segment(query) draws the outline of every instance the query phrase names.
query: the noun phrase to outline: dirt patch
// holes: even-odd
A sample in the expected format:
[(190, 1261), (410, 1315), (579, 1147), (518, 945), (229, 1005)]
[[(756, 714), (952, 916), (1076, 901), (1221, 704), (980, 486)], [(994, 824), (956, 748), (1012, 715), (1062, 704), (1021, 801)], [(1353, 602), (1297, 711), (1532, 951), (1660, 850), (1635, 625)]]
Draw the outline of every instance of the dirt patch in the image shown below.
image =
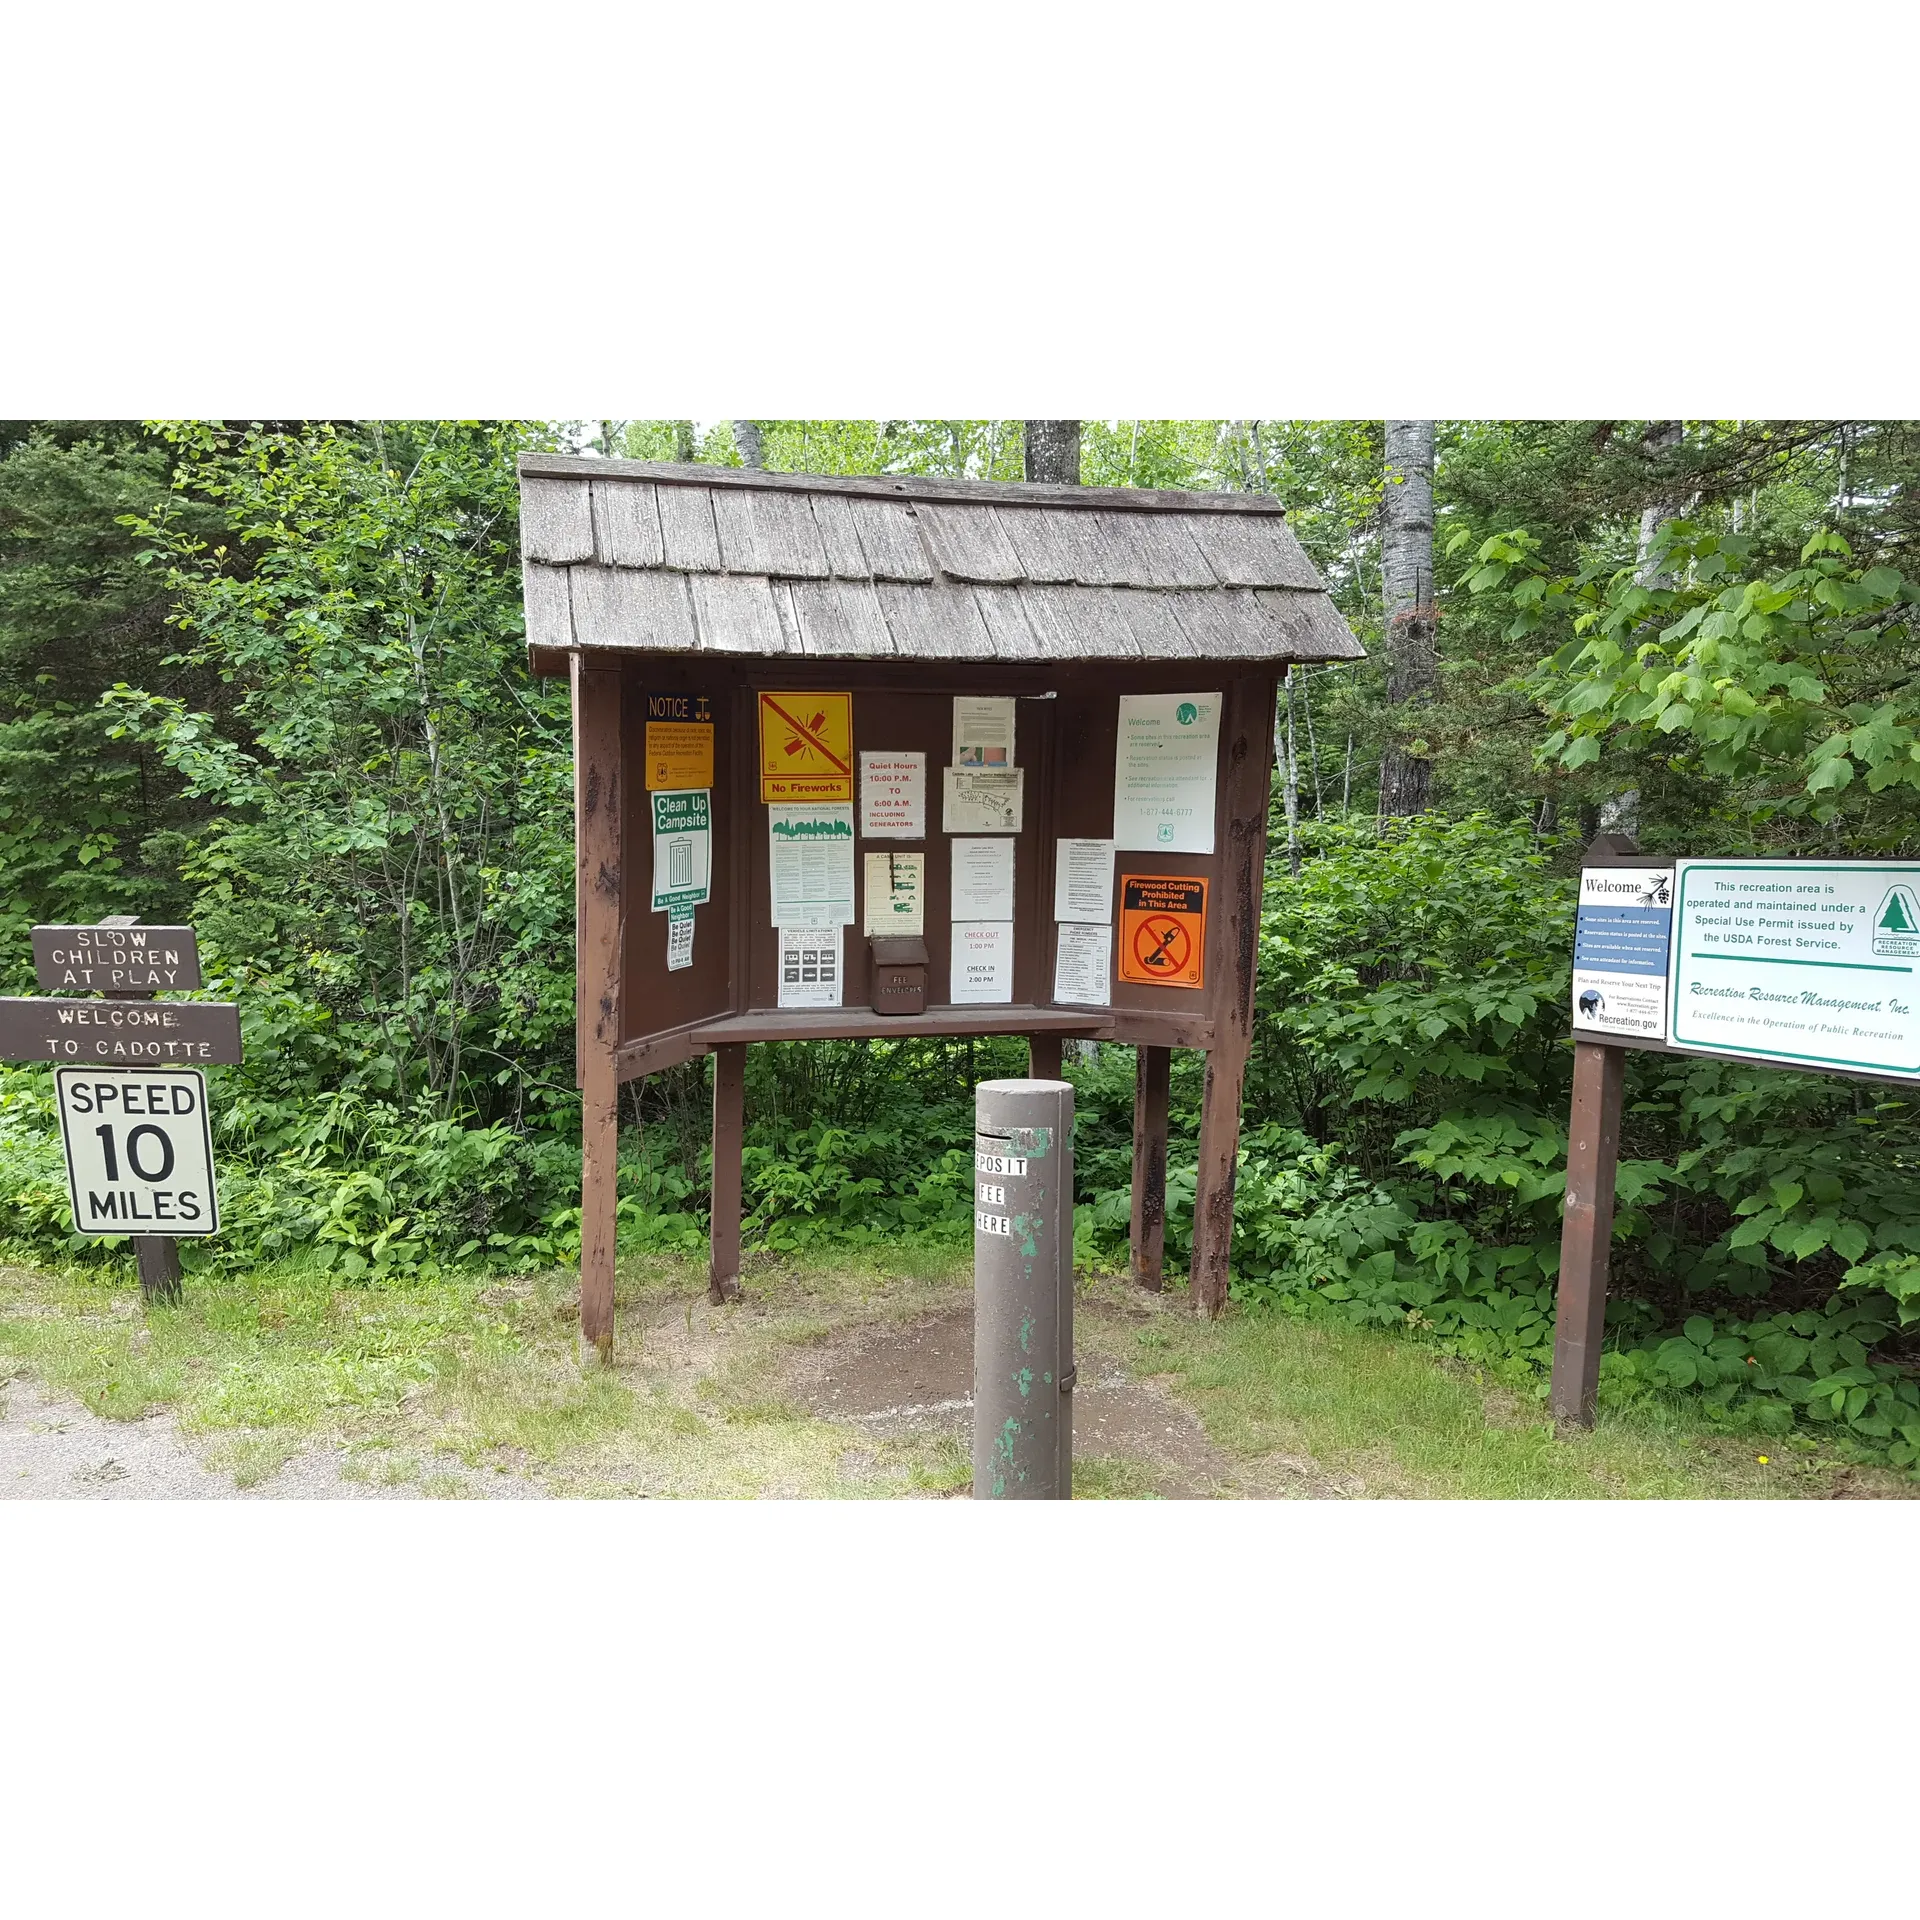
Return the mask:
[[(973, 1311), (971, 1299), (905, 1324), (856, 1329), (821, 1342), (789, 1366), (786, 1391), (811, 1414), (858, 1426), (884, 1440), (936, 1433), (967, 1443), (972, 1419)], [(1188, 1499), (1256, 1495), (1268, 1489), (1246, 1485), (1229, 1459), (1207, 1436), (1198, 1418), (1156, 1381), (1133, 1378), (1101, 1350), (1105, 1343), (1089, 1336), (1112, 1312), (1098, 1303), (1076, 1303), (1076, 1355), (1079, 1369), (1073, 1409), (1076, 1462), (1122, 1462), (1161, 1497)]]

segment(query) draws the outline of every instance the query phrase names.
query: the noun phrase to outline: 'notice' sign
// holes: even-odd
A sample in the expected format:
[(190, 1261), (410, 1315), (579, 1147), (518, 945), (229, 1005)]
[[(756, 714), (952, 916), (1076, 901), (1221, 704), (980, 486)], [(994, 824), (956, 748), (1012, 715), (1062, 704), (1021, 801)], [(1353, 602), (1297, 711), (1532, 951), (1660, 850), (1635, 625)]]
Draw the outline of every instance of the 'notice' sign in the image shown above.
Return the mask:
[(203, 985), (194, 929), (182, 926), (84, 925), (33, 927), (31, 935), (37, 982), (43, 989), (105, 992), (193, 990)]

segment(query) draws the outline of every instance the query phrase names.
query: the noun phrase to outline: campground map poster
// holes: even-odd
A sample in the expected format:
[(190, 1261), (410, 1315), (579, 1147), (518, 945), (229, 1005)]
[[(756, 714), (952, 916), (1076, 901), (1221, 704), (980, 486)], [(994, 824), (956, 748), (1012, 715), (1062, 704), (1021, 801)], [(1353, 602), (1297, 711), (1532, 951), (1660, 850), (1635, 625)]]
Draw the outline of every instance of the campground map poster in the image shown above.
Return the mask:
[(1683, 860), (1677, 863), (1670, 1030), (1673, 1044), (1691, 1050), (1749, 1055), (1790, 1063), (1920, 1078), (1920, 868), (1877, 862), (1839, 863)]

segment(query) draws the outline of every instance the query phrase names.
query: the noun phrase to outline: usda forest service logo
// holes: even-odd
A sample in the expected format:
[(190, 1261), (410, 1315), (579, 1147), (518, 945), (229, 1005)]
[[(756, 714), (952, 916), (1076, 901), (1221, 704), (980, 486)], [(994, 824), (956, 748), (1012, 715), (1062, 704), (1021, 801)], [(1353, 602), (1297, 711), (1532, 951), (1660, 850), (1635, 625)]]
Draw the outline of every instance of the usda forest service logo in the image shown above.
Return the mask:
[(1911, 888), (1902, 883), (1889, 887), (1874, 920), (1872, 946), (1876, 956), (1911, 957), (1920, 953), (1920, 904)]

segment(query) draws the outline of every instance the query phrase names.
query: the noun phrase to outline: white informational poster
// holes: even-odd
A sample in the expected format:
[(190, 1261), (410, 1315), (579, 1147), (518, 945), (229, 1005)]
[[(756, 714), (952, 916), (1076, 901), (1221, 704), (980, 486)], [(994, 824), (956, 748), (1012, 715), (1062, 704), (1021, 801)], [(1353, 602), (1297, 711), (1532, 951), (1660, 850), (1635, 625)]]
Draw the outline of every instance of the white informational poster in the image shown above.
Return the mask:
[(1098, 925), (1082, 922), (1062, 922), (1057, 929), (1056, 968), (1053, 999), (1057, 1003), (1080, 1004), (1103, 1007), (1110, 1004), (1111, 955), (1114, 935), (1111, 924)]
[(852, 803), (769, 805), (771, 923), (778, 928), (840, 926), (855, 921), (854, 823)]
[(1114, 837), (1118, 849), (1211, 854), (1214, 850), (1215, 784), (1222, 696), (1217, 693), (1120, 695), (1115, 780)]
[(779, 1008), (836, 1008), (842, 1005), (842, 933), (839, 926), (780, 929), (778, 1003)]
[(669, 918), (667, 949), (667, 970), (672, 971), (684, 970), (692, 966), (694, 938), (694, 913), (691, 907), (672, 911)]
[(1013, 920), (1014, 840), (1007, 838), (955, 837), (951, 843), (950, 919), (990, 921)]
[(943, 770), (943, 831), (947, 833), (1017, 833), (1022, 830), (1024, 769), (980, 770), (949, 767)]
[(1058, 838), (1056, 845), (1054, 917), (1063, 922), (1111, 923), (1113, 918), (1113, 884), (1115, 843), (1110, 839)]
[(1683, 860), (1676, 863), (1670, 1040), (1683, 1049), (1756, 1056), (1781, 1062), (1920, 1077), (1920, 866), (1857, 862)]
[(97, 1069), (59, 1067), (54, 1076), (75, 1233), (88, 1236), (144, 1234), (172, 1237), (207, 1237), (219, 1231), (206, 1080), (199, 1070), (118, 1069), (106, 1074)]
[(1673, 901), (1673, 868), (1610, 867), (1583, 870), (1577, 913), (1572, 982), (1572, 1009), (1574, 1030), (1615, 1032), (1659, 1039), (1666, 1036), (1669, 952)]
[(1014, 924), (1010, 921), (956, 921), (952, 923), (950, 996), (952, 1004), (1008, 1004), (1012, 1001)]
[(867, 937), (920, 936), (924, 934), (924, 896), (925, 854), (919, 851), (907, 853), (869, 852), (864, 855), (865, 879), (865, 901), (863, 932)]
[(953, 705), (952, 765), (959, 768), (1006, 769), (1015, 766), (1015, 719), (1016, 703), (1015, 698), (956, 696)]
[(652, 911), (672, 912), (706, 903), (710, 897), (711, 851), (711, 811), (709, 790), (651, 791), (653, 836)]
[(861, 833), (863, 837), (918, 840), (926, 838), (926, 753), (859, 753), (860, 777)]

